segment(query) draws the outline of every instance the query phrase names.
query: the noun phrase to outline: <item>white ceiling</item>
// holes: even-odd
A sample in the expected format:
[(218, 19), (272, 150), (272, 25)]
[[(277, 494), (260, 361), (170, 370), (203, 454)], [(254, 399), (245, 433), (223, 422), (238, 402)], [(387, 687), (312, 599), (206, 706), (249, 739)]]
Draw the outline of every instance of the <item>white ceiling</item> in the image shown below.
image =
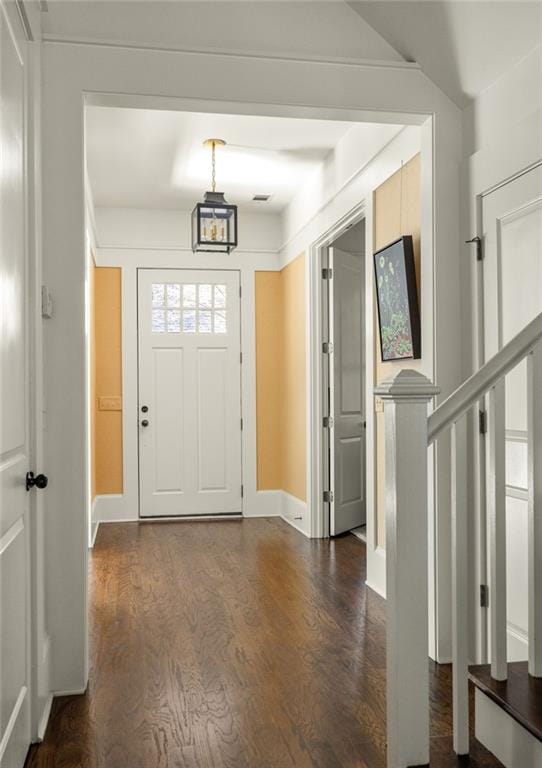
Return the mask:
[(542, 2), (538, 0), (389, 0), (348, 0), (349, 5), (390, 43), (406, 60), (417, 61), (428, 76), (461, 107), (465, 107), (468, 103), (535, 48), (542, 43)]
[[(87, 107), (86, 114), (87, 167), (95, 206), (190, 210), (210, 187), (211, 165), (210, 152), (201, 146), (205, 138), (216, 137), (227, 140), (227, 147), (217, 149), (217, 189), (224, 192), (228, 201), (259, 212), (280, 212), (299, 188), (309, 180), (345, 133), (352, 127), (353, 123), (271, 117), (189, 113), (102, 107)], [(378, 126), (366, 125), (366, 141), (360, 141), (369, 160), (389, 138), (389, 125), (379, 141)], [(251, 202), (255, 194), (271, 194), (271, 202), (263, 204)]]

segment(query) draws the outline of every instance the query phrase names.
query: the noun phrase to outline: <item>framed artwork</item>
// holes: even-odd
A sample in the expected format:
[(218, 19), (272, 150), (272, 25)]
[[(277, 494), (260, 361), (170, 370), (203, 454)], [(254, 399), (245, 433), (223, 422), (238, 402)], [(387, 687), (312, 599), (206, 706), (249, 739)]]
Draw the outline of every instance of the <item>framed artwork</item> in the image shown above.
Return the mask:
[(420, 320), (412, 239), (411, 235), (405, 235), (375, 253), (374, 258), (375, 279), (379, 322), (381, 357), (383, 362), (395, 360), (421, 358), (421, 341)]

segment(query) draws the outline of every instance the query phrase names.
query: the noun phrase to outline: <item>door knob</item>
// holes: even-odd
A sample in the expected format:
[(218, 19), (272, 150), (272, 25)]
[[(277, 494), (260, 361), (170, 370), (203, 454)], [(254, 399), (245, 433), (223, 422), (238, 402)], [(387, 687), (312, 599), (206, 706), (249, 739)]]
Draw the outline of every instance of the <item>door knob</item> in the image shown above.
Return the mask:
[(31, 488), (35, 486), (39, 489), (45, 489), (48, 484), (48, 477), (43, 474), (39, 474), (35, 477), (33, 472), (29, 471), (26, 476), (26, 490), (30, 491)]
[(147, 419), (143, 419), (141, 422), (141, 426), (143, 427), (147, 427), (149, 425), (149, 421)]

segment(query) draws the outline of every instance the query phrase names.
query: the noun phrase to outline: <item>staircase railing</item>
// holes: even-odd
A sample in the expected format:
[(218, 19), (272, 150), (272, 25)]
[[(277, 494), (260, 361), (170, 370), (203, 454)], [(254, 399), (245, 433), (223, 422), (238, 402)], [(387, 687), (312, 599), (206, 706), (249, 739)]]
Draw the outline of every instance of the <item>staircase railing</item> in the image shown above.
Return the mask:
[(528, 624), (529, 674), (542, 677), (542, 312), (428, 416), (427, 405), (439, 391), (422, 373), (404, 369), (375, 388), (375, 394), (384, 401), (386, 456), (387, 643), (387, 726), (388, 768), (429, 765), (428, 587), (428, 448), (445, 430), (451, 432), (452, 614), (453, 706), (454, 751), (460, 756), (469, 753), (469, 710), (468, 687), (469, 643), (469, 606), (466, 469), (466, 413), (487, 395), (486, 468), (490, 613), (490, 649), (491, 676), (500, 681), (507, 678), (506, 529), (505, 398), (505, 377), (523, 358), (527, 361), (528, 489), (529, 542), (528, 557), (529, 620)]

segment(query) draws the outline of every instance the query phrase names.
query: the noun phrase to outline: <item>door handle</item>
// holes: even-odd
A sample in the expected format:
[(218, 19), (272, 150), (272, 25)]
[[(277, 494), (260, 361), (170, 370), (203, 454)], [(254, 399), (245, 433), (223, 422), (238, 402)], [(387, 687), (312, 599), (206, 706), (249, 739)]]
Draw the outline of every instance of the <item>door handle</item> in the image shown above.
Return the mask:
[(141, 426), (144, 427), (148, 427), (149, 423), (150, 422), (146, 419), (143, 419), (141, 422)]
[(29, 471), (26, 475), (26, 490), (30, 491), (33, 486), (39, 489), (45, 489), (48, 484), (48, 477), (43, 474), (39, 474), (35, 477), (33, 472)]

